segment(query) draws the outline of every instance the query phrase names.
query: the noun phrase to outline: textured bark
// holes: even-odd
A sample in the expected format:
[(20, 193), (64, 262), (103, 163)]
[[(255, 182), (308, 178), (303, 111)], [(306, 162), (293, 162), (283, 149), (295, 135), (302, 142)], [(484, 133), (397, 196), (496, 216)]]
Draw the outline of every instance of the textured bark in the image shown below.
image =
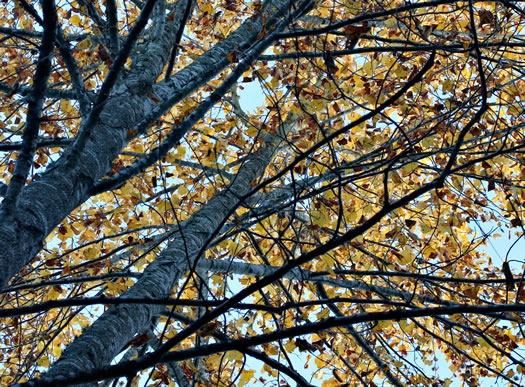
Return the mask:
[[(524, 342), (513, 327), (525, 312), (525, 306), (508, 302), (520, 298), (520, 286), (504, 286), (520, 274), (510, 248), (502, 270), (490, 262), (482, 245), (492, 234), (482, 223), (495, 218), (510, 229), (520, 227), (520, 186), (524, 173), (517, 162), (525, 144), (520, 138), (518, 49), (501, 61), (493, 58), (520, 40), (506, 34), (522, 19), (507, 1), (496, 5), (441, 0), (408, 4), (321, 3), (310, 0), (265, 0), (253, 3), (222, 2), (215, 10), (193, 0), (130, 0), (143, 10), (140, 17), (122, 7), (112, 0), (95, 4), (92, 0), (78, 0), (84, 29), (91, 23), (84, 16), (99, 24), (98, 37), (70, 50), (67, 24), (57, 30), (56, 47), (49, 50), (62, 58), (52, 76), (65, 79), (41, 90), (41, 98), (73, 98), (74, 109), (58, 100), (47, 106), (46, 121), (64, 118), (56, 127), (27, 119), (25, 129), (6, 119), (5, 130), (11, 134), (0, 147), (25, 164), (0, 207), (0, 293), (6, 302), (2, 320), (5, 362), (3, 381), (31, 386), (104, 385), (126, 383), (238, 384), (247, 378), (293, 381), (302, 387), (326, 371), (336, 384), (372, 384), (381, 379), (392, 385), (448, 384), (429, 362), (436, 348), (445, 353), (454, 375), (471, 384), (481, 383), (480, 375), (491, 375), (518, 386), (509, 372), (525, 366), (517, 354)], [(28, 87), (29, 80), (10, 64), (0, 88), (9, 92), (5, 103), (30, 103), (37, 87)], [(235, 88), (249, 92), (259, 83), (267, 99), (250, 114), (243, 113)], [(98, 93), (84, 91), (84, 79), (102, 60), (113, 64)], [(57, 161), (42, 174), (41, 158), (34, 164), (31, 152), (46, 145), (56, 148), (45, 154)], [(305, 356), (315, 356), (315, 367), (309, 372), (295, 370)], [(302, 17), (309, 6), (316, 6), (309, 23), (288, 23)], [(264, 362), (266, 367), (254, 376), (249, 355)], [(83, 120), (78, 132), (70, 127), (76, 109)], [(28, 31), (29, 42), (37, 47), (44, 34)], [(171, 152), (191, 129), (196, 129), (173, 157)], [(35, 166), (35, 181), (26, 186), (27, 171)], [(88, 42), (98, 56), (83, 57)], [(89, 314), (94, 305), (105, 305), (96, 316)], [(14, 169), (6, 157), (6, 179)], [(35, 254), (39, 257), (11, 279)], [(39, 253), (46, 234), (52, 241)], [(20, 45), (21, 59), (31, 58)], [(181, 307), (194, 318), (176, 313)], [(19, 142), (18, 132), (30, 138)], [(405, 358), (410, 350), (417, 361)]]
[[(263, 18), (265, 26), (271, 25), (286, 16), (290, 1), (285, 0), (274, 3), (267, 18), (257, 17), (248, 20), (226, 39), (215, 46), (190, 65), (164, 82), (153, 85), (168, 58), (177, 29), (173, 24), (167, 25), (162, 36), (149, 43), (145, 52), (137, 50), (139, 54), (133, 58), (135, 65), (128, 75), (115, 86), (86, 144), (73, 166), (66, 162), (68, 151), (38, 179), (26, 186), (18, 197), (12, 217), (6, 217), (6, 208), (0, 209), (0, 289), (5, 287), (8, 281), (39, 252), (47, 235), (72, 211), (89, 198), (89, 189), (111, 170), (111, 162), (129, 141), (126, 134), (131, 127), (140, 127), (143, 131), (165, 111), (211, 79), (231, 63), (226, 58), (229, 52), (243, 45), (249, 47), (263, 27)], [(145, 95), (151, 89), (163, 103), (157, 105)]]
[(10, 218), (18, 195), (25, 184), (29, 172), (33, 164), (32, 162), (37, 146), (37, 140), (46, 86), (52, 69), (53, 51), (55, 43), (57, 18), (54, 0), (47, 0), (42, 2), (43, 7), (44, 19), (41, 23), (44, 29), (43, 37), (40, 48), (39, 57), (34, 77), (33, 90), (29, 98), (25, 127), (22, 137), (23, 141), (21, 150), (18, 156), (15, 169), (6, 193), (2, 208), (5, 208), (4, 217)]
[[(232, 183), (228, 188), (214, 196), (207, 204), (181, 225), (182, 236), (173, 241), (146, 269), (138, 282), (121, 297), (141, 297), (160, 298), (169, 296), (172, 289), (186, 272), (195, 265), (200, 251), (219, 228), (227, 214), (238, 202), (240, 197), (251, 189), (250, 183), (262, 174), (273, 156), (278, 139), (277, 136), (266, 136), (266, 144), (259, 152), (252, 155), (242, 167)], [(87, 369), (98, 368), (109, 363), (136, 334), (144, 329), (154, 317), (159, 315), (164, 306), (157, 305), (119, 305), (108, 310), (65, 350), (60, 358), (45, 376), (41, 378), (42, 382), (57, 381)]]
[[(314, 283), (327, 285), (339, 288), (357, 290), (370, 292), (385, 297), (396, 297), (402, 300), (408, 300), (416, 298), (422, 302), (428, 301), (440, 304), (448, 304), (444, 301), (436, 300), (421, 296), (415, 295), (412, 293), (379, 286), (370, 285), (361, 281), (346, 280), (327, 277), (313, 272), (299, 268), (295, 268), (284, 275), (283, 278), (301, 281), (308, 281)], [(280, 268), (262, 264), (255, 264), (236, 261), (235, 262), (223, 260), (207, 259), (200, 259), (197, 264), (199, 268), (207, 270), (211, 272), (225, 272), (256, 277), (265, 277), (270, 275), (276, 270)]]

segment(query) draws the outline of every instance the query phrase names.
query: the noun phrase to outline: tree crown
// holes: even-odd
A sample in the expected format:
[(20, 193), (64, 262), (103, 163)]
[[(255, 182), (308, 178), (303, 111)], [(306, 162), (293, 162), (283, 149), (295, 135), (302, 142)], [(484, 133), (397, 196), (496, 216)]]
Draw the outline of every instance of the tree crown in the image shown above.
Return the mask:
[(523, 384), (523, 281), (521, 253), (510, 242), (505, 251), (491, 251), (489, 245), (501, 230), (514, 242), (523, 236), (524, 55), (522, 6), (514, 1), (485, 2), (442, 0), (424, 2), (386, 1), (280, 0), (264, 1), (138, 0), (4, 1), (0, 13), (0, 138), (2, 193), (0, 212), (1, 384), (53, 385), (127, 380), (129, 385), (248, 385), (256, 383), (336, 386), (387, 382), (392, 385), (450, 385), (457, 379), (473, 386), (492, 378), (514, 385)]

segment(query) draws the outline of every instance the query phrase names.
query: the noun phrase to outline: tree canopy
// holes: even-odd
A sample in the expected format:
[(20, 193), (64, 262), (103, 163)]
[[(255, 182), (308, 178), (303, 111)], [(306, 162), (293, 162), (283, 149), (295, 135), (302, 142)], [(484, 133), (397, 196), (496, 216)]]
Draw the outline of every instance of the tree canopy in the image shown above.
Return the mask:
[(495, 253), (486, 247), (498, 232), (518, 241), (524, 233), (525, 63), (524, 7), (521, 1), (293, 0), (2, 0), (0, 10), (0, 194), (0, 384), (33, 386), (86, 385), (276, 386), (431, 385), (498, 383), (523, 386), (525, 373), (525, 296), (522, 252), (511, 248)]

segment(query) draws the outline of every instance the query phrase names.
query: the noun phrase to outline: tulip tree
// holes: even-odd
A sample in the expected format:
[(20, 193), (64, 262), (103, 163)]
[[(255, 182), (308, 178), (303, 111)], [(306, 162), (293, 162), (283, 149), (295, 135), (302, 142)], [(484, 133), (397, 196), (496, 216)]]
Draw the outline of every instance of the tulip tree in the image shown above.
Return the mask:
[(495, 237), (517, 240), (524, 234), (525, 60), (524, 6), (520, 1), (286, 0), (2, 0), (0, 10), (0, 195), (0, 384), (33, 386), (84, 385), (276, 386), (433, 385), (525, 384), (524, 262), (516, 246), (497, 252), (488, 248)]

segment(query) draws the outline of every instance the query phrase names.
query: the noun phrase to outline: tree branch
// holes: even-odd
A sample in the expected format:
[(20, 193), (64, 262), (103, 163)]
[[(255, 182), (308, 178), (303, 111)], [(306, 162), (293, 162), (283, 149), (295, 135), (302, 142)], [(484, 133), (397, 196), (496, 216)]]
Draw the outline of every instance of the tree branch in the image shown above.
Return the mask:
[(57, 18), (54, 0), (43, 0), (42, 4), (44, 16), (44, 20), (43, 24), (44, 32), (37, 65), (31, 94), (27, 110), (27, 117), (24, 132), (22, 136), (23, 142), (22, 148), (16, 163), (15, 169), (0, 209), (0, 216), (4, 216), (10, 218), (15, 210), (17, 199), (20, 192), (24, 186), (28, 175), (32, 166), (32, 161), (36, 148), (42, 110), (44, 99), (44, 94), (51, 71), (53, 52), (55, 43)]

